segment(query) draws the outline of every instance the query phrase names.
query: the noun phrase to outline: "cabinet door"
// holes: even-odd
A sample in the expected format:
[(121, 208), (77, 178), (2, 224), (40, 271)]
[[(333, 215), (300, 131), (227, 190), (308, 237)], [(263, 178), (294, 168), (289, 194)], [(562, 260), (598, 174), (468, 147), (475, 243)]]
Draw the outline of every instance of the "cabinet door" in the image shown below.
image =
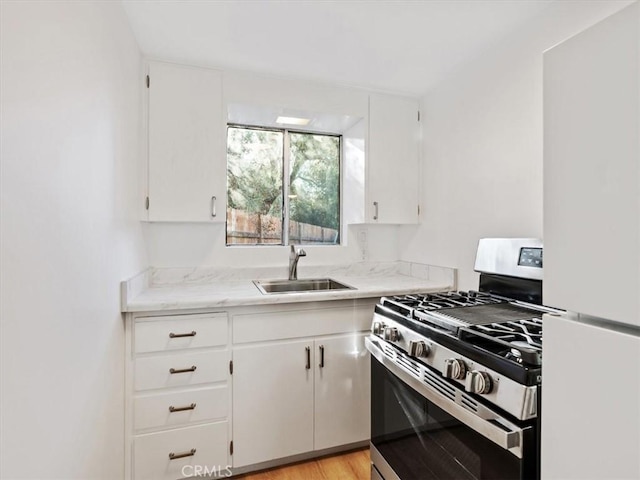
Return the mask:
[(149, 64), (148, 135), (148, 221), (179, 221), (198, 222), (225, 221), (226, 172), (224, 115), (222, 109), (222, 80), (220, 71), (155, 62)]
[(313, 450), (313, 340), (304, 341), (284, 342), (260, 346), (239, 347), (234, 350), (233, 357), (234, 370), (233, 375), (233, 439), (234, 443), (233, 464), (235, 468), (289, 456)]
[(314, 448), (318, 450), (365, 440), (370, 437), (370, 367), (369, 354), (364, 345), (365, 332), (315, 340), (315, 429)]
[(640, 193), (640, 6), (636, 3), (544, 53), (544, 289), (543, 298), (545, 304), (589, 315), (632, 324), (640, 325)]
[(371, 94), (370, 99), (369, 126), (369, 143), (367, 163), (367, 218), (366, 223), (410, 224), (418, 222), (419, 188), (419, 135), (418, 104), (415, 100), (402, 97), (378, 94)]

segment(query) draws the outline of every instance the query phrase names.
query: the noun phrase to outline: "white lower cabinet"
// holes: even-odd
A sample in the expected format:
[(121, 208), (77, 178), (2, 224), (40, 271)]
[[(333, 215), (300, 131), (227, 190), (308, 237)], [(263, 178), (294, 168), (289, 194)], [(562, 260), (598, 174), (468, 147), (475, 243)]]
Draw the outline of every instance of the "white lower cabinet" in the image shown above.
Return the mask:
[(302, 453), (313, 450), (313, 428), (314, 422), (313, 401), (314, 387), (313, 356), (312, 351), (313, 341), (304, 340), (291, 342), (280, 342), (266, 345), (235, 348), (233, 355), (234, 368), (233, 381), (233, 409), (234, 413), (233, 432), (234, 447), (233, 464), (235, 468)]
[[(233, 321), (233, 436), (234, 452), (232, 458), (233, 468), (241, 468), (302, 454), (367, 441), (370, 434), (370, 359), (364, 345), (365, 330), (371, 322), (372, 305), (364, 305), (357, 308), (272, 312), (234, 316)], [(256, 325), (260, 317), (273, 320), (272, 327), (261, 332), (248, 327)], [(294, 332), (299, 338), (283, 340)]]
[(324, 350), (324, 360), (316, 358), (315, 366), (314, 419), (314, 448), (318, 450), (367, 440), (370, 435), (370, 365), (369, 354), (364, 345), (365, 333), (359, 333), (319, 339), (315, 341), (315, 355), (322, 357), (321, 350)]
[(126, 435), (127, 441), (125, 478), (135, 480), (175, 480), (214, 472), (225, 472), (230, 463), (230, 359), (228, 317), (226, 312), (193, 315), (139, 316), (130, 314), (127, 323), (127, 382)]
[(364, 334), (359, 333), (329, 337), (234, 348), (233, 401), (234, 420), (233, 425), (234, 455), (233, 467), (241, 467), (313, 451), (364, 441), (369, 438), (369, 367), (369, 357), (364, 345)]
[(350, 301), (237, 307), (226, 312), (187, 314), (128, 314), (126, 326), (127, 348), (126, 371), (126, 480), (176, 480), (190, 477), (203, 478), (228, 476), (233, 466), (234, 473), (244, 473), (268, 464), (283, 463), (295, 455), (321, 453), (368, 440), (370, 416), (369, 357), (364, 345), (365, 331), (369, 328), (376, 299)]

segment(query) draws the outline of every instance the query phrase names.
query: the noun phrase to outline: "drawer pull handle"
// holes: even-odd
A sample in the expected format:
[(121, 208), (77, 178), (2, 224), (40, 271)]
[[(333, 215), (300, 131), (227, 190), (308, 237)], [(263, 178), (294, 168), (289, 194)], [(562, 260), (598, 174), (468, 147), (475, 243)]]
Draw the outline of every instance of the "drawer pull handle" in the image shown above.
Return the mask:
[(305, 347), (306, 357), (306, 363), (305, 367), (308, 371), (311, 368), (310, 347), (306, 346), (308, 347)]
[(192, 448), (189, 452), (185, 452), (176, 454), (172, 452), (168, 455), (170, 460), (178, 459), (191, 456), (194, 456), (196, 452), (196, 448)]
[(191, 410), (194, 410), (196, 407), (196, 403), (192, 403), (188, 406), (179, 407), (169, 406), (169, 410), (171, 413), (176, 412)]
[(174, 332), (169, 333), (169, 337), (172, 338), (191, 337), (197, 336), (196, 335), (197, 331), (192, 331), (189, 333), (184, 333), (180, 334), (172, 333)]
[(324, 368), (325, 364), (324, 355), (324, 349), (325, 351), (324, 345), (320, 345), (319, 347), (320, 359), (319, 368)]
[(197, 367), (195, 365), (191, 367), (183, 369), (178, 369), (170, 368), (169, 370), (170, 374), (190, 373), (195, 371)]

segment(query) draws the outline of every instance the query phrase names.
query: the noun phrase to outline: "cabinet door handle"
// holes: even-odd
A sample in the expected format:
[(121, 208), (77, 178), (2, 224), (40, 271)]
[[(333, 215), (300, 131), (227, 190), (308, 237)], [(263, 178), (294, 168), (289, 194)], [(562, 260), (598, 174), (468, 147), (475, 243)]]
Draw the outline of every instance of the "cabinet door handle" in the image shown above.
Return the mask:
[(178, 369), (170, 368), (169, 371), (170, 374), (176, 374), (193, 372), (195, 371), (197, 367), (195, 365), (191, 367), (183, 369)]
[(320, 359), (319, 368), (324, 368), (324, 352), (325, 348), (324, 345), (320, 345), (319, 347)]
[(216, 209), (216, 200), (217, 200), (216, 196), (212, 196), (211, 199), (211, 215), (212, 217), (216, 217), (217, 216)]
[(373, 220), (377, 220), (378, 219), (379, 209), (379, 205), (377, 201), (373, 202), (374, 207), (374, 211)]
[(311, 367), (311, 363), (310, 354), (311, 350), (309, 346), (307, 346), (306, 348), (305, 346), (306, 356), (306, 365), (305, 367), (308, 371)]
[(171, 332), (169, 333), (169, 337), (172, 338), (191, 337), (196, 336), (196, 331), (192, 331), (189, 333), (184, 333), (178, 334)]
[(196, 407), (196, 403), (191, 403), (191, 404), (187, 406), (179, 407), (169, 406), (169, 412), (174, 413), (172, 412), (177, 412), (190, 410), (194, 410)]
[(192, 448), (190, 451), (176, 454), (172, 452), (168, 455), (170, 460), (171, 460), (192, 456), (194, 456), (196, 452), (196, 448)]

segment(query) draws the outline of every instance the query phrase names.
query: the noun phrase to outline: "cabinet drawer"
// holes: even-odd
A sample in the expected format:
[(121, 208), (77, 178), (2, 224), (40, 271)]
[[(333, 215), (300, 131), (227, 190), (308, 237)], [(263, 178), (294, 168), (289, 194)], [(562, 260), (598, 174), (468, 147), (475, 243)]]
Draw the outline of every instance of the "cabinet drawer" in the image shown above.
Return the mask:
[(228, 329), (226, 313), (204, 315), (186, 315), (167, 317), (154, 317), (135, 322), (134, 341), (134, 352), (139, 353), (217, 346), (227, 344)]
[(369, 329), (373, 312), (373, 302), (371, 306), (345, 307), (310, 310), (270, 312), (233, 315), (233, 344), (316, 336), (363, 331)]
[(217, 351), (211, 351), (147, 357), (139, 358), (135, 360), (134, 380), (135, 390), (139, 391), (159, 388), (184, 386), (223, 381), (227, 380), (230, 356), (229, 350), (221, 350)]
[[(198, 471), (202, 472), (206, 467), (210, 473), (214, 467), (216, 472), (222, 470), (223, 476), (228, 463), (228, 426), (226, 421), (222, 422), (139, 436), (134, 439), (134, 480), (174, 480), (196, 475)], [(181, 458), (170, 459), (171, 452), (176, 456), (183, 454), (189, 455)]]
[(228, 387), (226, 385), (216, 387), (172, 393), (157, 394), (136, 398), (134, 404), (134, 426), (136, 430), (149, 428), (179, 426), (202, 421), (226, 419), (228, 412), (229, 392)]

